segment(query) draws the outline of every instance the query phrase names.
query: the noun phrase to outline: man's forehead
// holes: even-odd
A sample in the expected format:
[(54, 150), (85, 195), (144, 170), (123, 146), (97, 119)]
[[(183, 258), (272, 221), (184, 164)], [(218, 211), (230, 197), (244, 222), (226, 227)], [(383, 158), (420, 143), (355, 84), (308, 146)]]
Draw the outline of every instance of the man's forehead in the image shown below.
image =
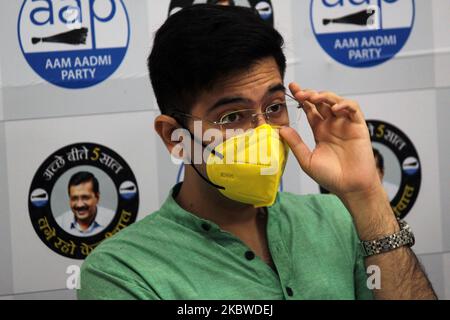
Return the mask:
[(206, 107), (208, 108), (212, 106), (222, 99), (235, 98), (239, 97), (255, 101), (261, 98), (272, 91), (285, 91), (282, 78), (278, 66), (273, 58), (268, 58), (259, 62), (247, 70), (236, 73), (217, 82), (214, 87), (209, 90), (204, 92), (200, 95), (196, 105), (192, 110), (199, 108), (203, 109)]
[(249, 69), (234, 73), (223, 79), (218, 81), (216, 85), (212, 88), (211, 93), (222, 93), (223, 91), (227, 91), (231, 93), (239, 93), (240, 91), (255, 90), (260, 90), (270, 86), (268, 83), (277, 82), (282, 82), (282, 78), (278, 66), (273, 58), (267, 58), (257, 62), (251, 67)]
[(92, 181), (88, 181), (76, 185), (72, 185), (70, 186), (70, 190), (75, 191), (93, 191), (93, 185)]

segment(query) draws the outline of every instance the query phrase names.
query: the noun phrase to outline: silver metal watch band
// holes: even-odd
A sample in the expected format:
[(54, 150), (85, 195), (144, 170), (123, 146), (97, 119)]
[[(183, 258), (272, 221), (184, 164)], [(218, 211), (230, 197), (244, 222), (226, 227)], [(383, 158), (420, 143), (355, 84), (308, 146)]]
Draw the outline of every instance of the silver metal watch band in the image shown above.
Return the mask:
[(398, 248), (406, 245), (411, 247), (415, 244), (415, 239), (411, 229), (408, 224), (404, 221), (398, 219), (401, 230), (398, 232), (380, 239), (369, 241), (362, 241), (361, 243), (365, 257), (371, 256), (394, 250)]

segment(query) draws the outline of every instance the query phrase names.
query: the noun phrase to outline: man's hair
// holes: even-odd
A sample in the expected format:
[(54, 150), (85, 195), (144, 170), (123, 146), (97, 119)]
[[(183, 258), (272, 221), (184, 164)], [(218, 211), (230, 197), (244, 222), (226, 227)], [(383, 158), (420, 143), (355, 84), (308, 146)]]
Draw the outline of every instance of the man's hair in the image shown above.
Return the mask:
[(92, 173), (83, 171), (79, 171), (81, 172), (76, 173), (73, 175), (71, 177), (68, 184), (68, 192), (70, 196), (70, 187), (79, 185), (83, 183), (92, 182), (93, 190), (94, 193), (97, 194), (99, 193), (99, 183), (97, 179)]
[(263, 58), (273, 57), (277, 63), (281, 76), (284, 77), (286, 66), (286, 59), (282, 49), (284, 42), (282, 36), (251, 9), (237, 6), (225, 6), (201, 4), (187, 7), (169, 17), (156, 33), (152, 51), (148, 59), (148, 68), (151, 81), (158, 104), (162, 114), (172, 115), (173, 110), (182, 111), (188, 113), (201, 92), (211, 90), (219, 81), (236, 74), (248, 70)]
[(373, 152), (376, 162), (377, 167), (383, 172), (384, 172), (384, 159), (380, 152), (377, 149), (373, 148)]

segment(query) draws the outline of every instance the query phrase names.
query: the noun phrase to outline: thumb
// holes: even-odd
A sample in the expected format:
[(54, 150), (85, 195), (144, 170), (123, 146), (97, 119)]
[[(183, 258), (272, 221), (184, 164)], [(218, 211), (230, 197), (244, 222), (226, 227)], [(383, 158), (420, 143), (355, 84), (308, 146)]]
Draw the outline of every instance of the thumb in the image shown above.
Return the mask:
[(312, 154), (308, 146), (304, 142), (296, 130), (290, 127), (283, 127), (280, 131), (281, 136), (288, 144), (293, 153), (300, 165), (303, 170), (308, 173), (310, 165), (310, 161)]

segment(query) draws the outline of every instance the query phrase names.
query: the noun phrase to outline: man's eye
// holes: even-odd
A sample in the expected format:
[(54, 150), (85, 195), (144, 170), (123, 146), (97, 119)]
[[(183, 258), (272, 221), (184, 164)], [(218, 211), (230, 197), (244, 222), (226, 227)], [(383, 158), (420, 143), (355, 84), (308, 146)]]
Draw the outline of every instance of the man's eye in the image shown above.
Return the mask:
[(266, 113), (276, 113), (281, 111), (282, 107), (282, 103), (277, 104), (271, 105), (266, 108)]
[(238, 122), (238, 121), (242, 120), (243, 117), (241, 113), (237, 112), (231, 112), (233, 113), (229, 113), (221, 117), (219, 122), (223, 124), (232, 123)]

